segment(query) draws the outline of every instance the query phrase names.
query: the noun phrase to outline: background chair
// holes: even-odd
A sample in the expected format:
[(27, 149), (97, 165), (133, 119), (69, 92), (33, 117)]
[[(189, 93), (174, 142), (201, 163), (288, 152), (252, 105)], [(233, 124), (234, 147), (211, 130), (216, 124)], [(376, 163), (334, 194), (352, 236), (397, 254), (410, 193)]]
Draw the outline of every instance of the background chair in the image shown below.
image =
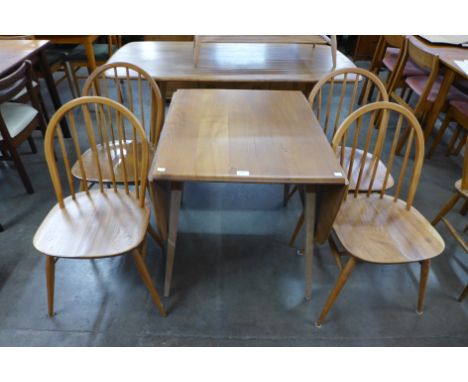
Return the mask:
[[(59, 109), (50, 121), (45, 138), (45, 155), (58, 203), (53, 207), (39, 227), (33, 239), (34, 247), (46, 256), (46, 272), (48, 295), (48, 312), (51, 317), (54, 311), (54, 286), (55, 264), (59, 258), (86, 259), (97, 259), (122, 255), (131, 251), (137, 267), (161, 315), (165, 316), (165, 311), (143, 260), (142, 248), (150, 216), (150, 207), (145, 198), (146, 179), (148, 170), (148, 149), (145, 133), (137, 118), (126, 108), (115, 101), (102, 97), (82, 97), (69, 102)], [(112, 133), (116, 137), (115, 146), (118, 151), (132, 150), (132, 156), (122, 157), (124, 164), (121, 172), (123, 179), (123, 187), (118, 187), (111, 165), (112, 188), (105, 188), (101, 176), (98, 177), (99, 189), (90, 191), (86, 181), (86, 169), (83, 163), (77, 126), (80, 111), (84, 120), (85, 141), (97, 155), (97, 136), (106, 136), (104, 143), (106, 156), (110, 164), (114, 148), (109, 146), (107, 137)], [(68, 147), (72, 147), (80, 165), (84, 191), (78, 193), (71, 171)], [(73, 145), (66, 145), (61, 130), (57, 128), (62, 118), (69, 118)], [(53, 152), (56, 137), (62, 157), (63, 171), (59, 172), (58, 161)], [(64, 198), (63, 177), (71, 195)], [(125, 134), (133, 139), (131, 145), (123, 138)], [(96, 160), (99, 175), (100, 164)], [(97, 109), (97, 113), (90, 112)], [(135, 149), (138, 144), (139, 150)]]
[[(101, 66), (92, 73), (85, 83), (83, 89), (83, 96), (96, 95), (99, 88), (102, 95), (115, 100), (121, 104), (127, 106), (131, 112), (136, 115), (149, 138), (149, 162), (151, 163), (155, 154), (162, 126), (164, 113), (164, 105), (160, 91), (155, 81), (147, 72), (132, 64), (126, 63), (113, 63)], [(124, 183), (122, 166), (127, 161), (123, 161), (119, 151), (116, 146), (116, 137), (110, 134), (108, 144), (112, 149), (112, 168), (109, 167), (106, 155), (107, 147), (103, 141), (104, 137), (100, 135), (100, 142), (97, 146), (100, 170), (100, 175), (91, 149), (86, 150), (82, 155), (82, 161), (87, 177), (86, 182), (97, 183), (99, 175), (104, 183), (112, 183), (112, 174), (116, 175), (114, 181), (120, 184)], [(72, 167), (73, 176), (83, 181), (78, 160)], [(163, 247), (163, 241), (149, 224), (149, 232), (159, 245)], [(132, 150), (123, 152), (124, 157), (133, 155)], [(131, 147), (132, 142), (130, 137), (124, 137)], [(148, 184), (151, 192), (152, 186)], [(159, 216), (155, 210), (156, 218)], [(153, 196), (152, 191), (149, 196)]]
[[(410, 76), (404, 79), (405, 84), (412, 92), (418, 96), (418, 100), (413, 107), (409, 98), (403, 99), (401, 95), (398, 95), (396, 89), (391, 92), (390, 97), (391, 99), (412, 111), (418, 119), (419, 123), (424, 126), (428, 113), (436, 99), (442, 82), (442, 78), (439, 74), (439, 57), (417, 47), (409, 39), (407, 53), (398, 69), (394, 80), (396, 83), (403, 80), (403, 70), (409, 59), (416, 65), (429, 74), (424, 75)], [(468, 101), (468, 96), (453, 86), (452, 86), (448, 93), (446, 103), (444, 110), (448, 108), (448, 102), (455, 100)], [(410, 130), (406, 129), (397, 147), (397, 153), (400, 153), (405, 141), (407, 138)], [(424, 133), (425, 139), (428, 139), (430, 132), (425, 128)]]
[[(420, 126), (414, 115), (402, 106), (388, 102), (378, 102), (364, 106), (350, 115), (342, 124), (333, 139), (333, 148), (344, 167), (345, 165), (340, 154), (341, 148), (349, 142), (351, 147), (356, 148), (359, 140), (365, 140), (365, 150), (372, 151), (374, 156), (388, 164), (381, 193), (372, 193), (372, 183), (365, 194), (357, 190), (349, 191), (342, 204), (333, 226), (333, 232), (348, 254), (349, 258), (325, 304), (317, 323), (320, 326), (347, 280), (357, 261), (381, 264), (400, 264), (417, 262), (421, 263), (421, 272), (417, 312), (422, 314), (426, 285), (430, 267), (430, 260), (443, 252), (444, 245), (443, 239), (424, 217), (413, 207), (413, 203), (423, 164), (424, 154), (424, 137)], [(375, 139), (367, 140), (367, 134), (362, 134), (357, 128), (351, 134), (349, 127), (367, 125), (363, 132), (375, 129), (373, 124), (365, 123), (365, 116), (383, 112), (382, 123)], [(401, 166), (395, 162), (396, 146), (404, 124), (410, 127), (410, 132)], [(400, 167), (395, 191), (392, 196), (386, 194), (385, 185), (392, 169)], [(388, 125), (390, 117), (397, 117), (397, 124), (393, 139), (390, 135)], [(391, 139), (391, 146), (388, 155), (384, 154), (383, 145)], [(406, 200), (400, 198), (406, 188)], [(414, 154), (414, 161), (409, 160), (410, 154)], [(362, 162), (359, 171), (364, 171), (364, 166)]]
[[(4, 78), (0, 79), (0, 151), (2, 155), (0, 159), (5, 160), (13, 160), (25, 188), (28, 193), (34, 193), (32, 185), (17, 150), (18, 146), (27, 140), (33, 153), (37, 152), (35, 144), (31, 135), (36, 128), (40, 128), (44, 135), (45, 129), (45, 120), (40, 112), (41, 108), (32, 84), (32, 63), (26, 60), (21, 66), (12, 73)], [(25, 89), (31, 102), (32, 106), (23, 103), (9, 102)]]
[[(372, 89), (377, 89), (376, 99), (388, 102), (388, 96), (384, 84), (376, 75), (364, 69), (356, 68), (347, 68), (334, 71), (323, 77), (314, 87), (309, 96), (309, 102), (316, 117), (330, 141), (336, 133), (339, 124), (358, 107), (357, 96), (360, 84), (362, 84), (361, 95), (361, 103), (367, 103), (371, 96)], [(386, 168), (384, 164), (373, 156), (372, 152), (363, 150), (364, 146), (358, 148), (344, 147), (340, 150), (341, 160), (345, 163), (344, 170), (351, 164), (349, 176), (350, 182), (349, 188), (361, 192), (366, 192), (370, 183), (372, 182), (372, 191), (378, 191), (382, 190)], [(292, 246), (304, 222), (304, 214), (301, 214), (291, 237), (289, 244)], [(378, 128), (380, 116), (374, 113), (371, 123)], [(391, 174), (385, 185), (386, 188), (391, 188), (394, 183)], [(368, 132), (368, 139), (379, 130), (371, 128)], [(365, 165), (362, 172), (358, 171), (362, 161)]]

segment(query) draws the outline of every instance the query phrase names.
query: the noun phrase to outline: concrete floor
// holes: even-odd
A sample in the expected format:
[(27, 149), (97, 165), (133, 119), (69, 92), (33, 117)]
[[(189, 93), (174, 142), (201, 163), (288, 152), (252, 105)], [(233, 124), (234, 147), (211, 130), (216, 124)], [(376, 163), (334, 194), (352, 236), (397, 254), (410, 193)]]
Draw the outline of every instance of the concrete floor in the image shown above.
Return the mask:
[[(14, 167), (0, 162), (0, 221), (6, 229), (0, 235), (0, 346), (343, 346), (468, 346), (468, 299), (460, 304), (455, 299), (468, 281), (468, 257), (455, 243), (442, 224), (438, 228), (446, 241), (445, 253), (434, 260), (428, 283), (424, 316), (415, 314), (419, 275), (418, 265), (392, 266), (358, 265), (322, 327), (318, 330), (313, 324), (339, 274), (326, 245), (317, 248), (314, 260), (313, 299), (307, 303), (303, 297), (303, 259), (287, 243), (301, 208), (298, 196), (294, 197), (287, 208), (282, 208), (282, 186), (207, 184), (187, 184), (181, 214), (171, 298), (162, 298), (169, 313), (167, 318), (160, 317), (129, 256), (95, 261), (62, 260), (57, 263), (56, 280), (56, 314), (52, 319), (47, 317), (44, 259), (32, 246), (32, 236), (47, 212), (56, 202), (42, 151), (22, 156), (36, 192), (27, 196)], [(454, 182), (460, 178), (462, 159), (443, 156), (443, 144), (434, 158), (425, 162), (415, 206), (430, 220), (450, 196)], [(163, 254), (150, 238), (147, 264), (158, 290), (162, 292)], [(458, 213), (449, 216), (461, 228), (467, 222)], [(63, 102), (71, 98), (64, 82), (59, 88)], [(35, 140), (40, 148), (43, 140), (38, 133)], [(298, 247), (302, 246), (303, 236), (299, 236)], [(26, 144), (22, 152), (29, 152)]]

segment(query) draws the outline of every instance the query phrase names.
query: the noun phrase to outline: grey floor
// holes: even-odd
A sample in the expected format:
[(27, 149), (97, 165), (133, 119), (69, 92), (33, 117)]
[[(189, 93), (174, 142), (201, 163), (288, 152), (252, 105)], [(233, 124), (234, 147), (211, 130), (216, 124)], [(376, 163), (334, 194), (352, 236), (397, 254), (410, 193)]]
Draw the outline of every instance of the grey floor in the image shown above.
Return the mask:
[[(97, 261), (62, 260), (57, 263), (56, 280), (56, 315), (52, 318), (47, 317), (44, 259), (32, 246), (32, 238), (40, 222), (56, 201), (42, 151), (35, 155), (27, 154), (29, 148), (25, 144), (22, 156), (36, 192), (27, 196), (14, 168), (10, 164), (0, 163), (0, 221), (6, 229), (0, 235), (0, 345), (15, 346), (328, 346), (468, 346), (468, 299), (460, 304), (455, 300), (468, 281), (468, 257), (457, 245), (442, 225), (437, 227), (447, 243), (445, 253), (434, 260), (428, 283), (425, 311), (421, 317), (415, 313), (419, 273), (418, 265), (392, 266), (358, 265), (322, 327), (318, 330), (314, 323), (338, 275), (338, 271), (326, 245), (317, 248), (314, 260), (313, 299), (308, 303), (303, 298), (303, 257), (296, 255), (296, 249), (286, 245), (302, 206), (296, 195), (286, 209), (282, 205), (282, 186), (266, 186), (213, 184), (188, 184), (185, 190), (177, 247), (172, 295), (162, 299), (169, 313), (167, 318), (160, 317), (130, 258), (125, 256)], [(451, 194), (454, 182), (460, 178), (462, 158), (444, 156), (445, 142), (433, 158), (425, 162), (415, 205), (428, 219), (432, 218)], [(147, 263), (158, 290), (162, 291), (164, 256), (150, 238)], [(457, 212), (449, 216), (459, 228), (467, 223)], [(63, 101), (71, 98), (64, 82), (58, 87)], [(35, 140), (40, 148), (43, 140), (38, 133)], [(304, 239), (300, 235), (298, 248)]]

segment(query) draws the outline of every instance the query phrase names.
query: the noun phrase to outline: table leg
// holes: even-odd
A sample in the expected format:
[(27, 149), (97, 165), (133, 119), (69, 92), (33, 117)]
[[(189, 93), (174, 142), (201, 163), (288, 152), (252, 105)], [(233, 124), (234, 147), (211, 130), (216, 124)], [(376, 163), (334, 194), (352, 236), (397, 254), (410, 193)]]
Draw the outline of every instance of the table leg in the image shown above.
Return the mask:
[(444, 104), (445, 104), (448, 92), (452, 84), (455, 77), (455, 73), (447, 67), (444, 76), (439, 92), (428, 116), (425, 123), (424, 130), (424, 135), (426, 143), (430, 136), (438, 116), (442, 110)]
[(92, 41), (89, 38), (84, 45), (87, 59), (89, 75), (90, 74), (96, 69), (96, 64), (94, 50)]
[(315, 224), (316, 215), (315, 217), (316, 203), (316, 194), (314, 186), (305, 186), (305, 227), (306, 231), (305, 240), (305, 287), (304, 292), (306, 300), (310, 300), (312, 292), (312, 267), (314, 246)]
[(163, 185), (159, 182), (149, 182), (149, 189), (151, 198), (153, 205), (157, 226), (162, 239), (165, 241), (167, 240), (167, 230), (168, 226), (167, 219), (167, 212), (166, 207), (167, 203), (165, 196), (165, 190), (163, 189)]
[[(42, 72), (51, 98), (56, 111), (62, 106), (53, 77), (51, 73), (47, 58), (43, 49), (39, 53), (39, 59), (38, 61)], [(70, 138), (70, 134), (66, 118), (62, 118), (61, 123), (60, 121), (63, 134), (66, 138)]]
[(178, 226), (178, 219), (179, 215), (183, 183), (179, 182), (172, 182), (171, 185), (170, 204), (169, 221), (169, 230), (167, 242), (167, 248), (166, 267), (164, 289), (164, 296), (169, 298), (171, 285), (173, 268), (175, 255), (176, 242)]

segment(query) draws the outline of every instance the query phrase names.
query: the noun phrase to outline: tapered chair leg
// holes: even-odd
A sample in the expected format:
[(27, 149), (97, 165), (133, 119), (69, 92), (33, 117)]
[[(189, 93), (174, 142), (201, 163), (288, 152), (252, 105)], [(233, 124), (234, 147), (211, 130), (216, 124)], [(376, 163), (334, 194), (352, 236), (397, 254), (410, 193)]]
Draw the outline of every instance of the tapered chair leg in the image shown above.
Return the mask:
[(465, 144), (466, 140), (465, 137), (467, 136), (465, 136), (461, 138), (458, 144), (454, 150), (453, 153), (453, 155), (458, 156), (460, 153)]
[(289, 197), (290, 188), (290, 184), (284, 184), (283, 191), (283, 206), (286, 207), (288, 203)]
[(37, 149), (33, 138), (30, 135), (27, 139), (32, 153), (37, 153)]
[(460, 302), (462, 302), (464, 298), (468, 295), (468, 283), (459, 297), (458, 300)]
[(298, 234), (299, 234), (300, 230), (301, 229), (303, 225), (305, 220), (305, 216), (304, 213), (302, 213), (297, 222), (294, 230), (290, 240), (289, 242), (289, 246), (293, 246)]
[(320, 327), (325, 318), (340, 292), (347, 280), (356, 263), (355, 257), (351, 256), (341, 273), (338, 279), (334, 288), (330, 294), (323, 309), (319, 318), (315, 325), (318, 327)]
[(454, 133), (453, 134), (451, 139), (448, 144), (445, 155), (448, 156), (452, 153), (453, 148), (462, 130), (462, 127), (458, 125)]
[(430, 260), (426, 260), (421, 262), (420, 283), (419, 288), (419, 292), (417, 309), (417, 313), (420, 315), (424, 314), (423, 313), (423, 307), (426, 288), (429, 273), (430, 269)]
[(27, 174), (23, 164), (16, 150), (16, 148), (12, 147), (9, 148), (9, 149), (11, 156), (19, 174), (27, 193), (31, 194), (34, 193), (33, 187)]
[(464, 217), (468, 211), (468, 200), (466, 200), (462, 207), (460, 211), (460, 215), (461, 213)]
[(453, 208), (460, 198), (462, 196), (458, 193), (454, 193), (454, 194), (449, 200), (442, 208), (437, 215), (433, 220), (431, 223), (434, 227), (452, 208)]
[(46, 277), (47, 287), (48, 309), (48, 314), (51, 318), (54, 314), (54, 296), (55, 274), (55, 258), (51, 256), (46, 256)]
[(427, 155), (427, 158), (431, 158), (436, 148), (440, 143), (444, 134), (447, 129), (449, 125), (450, 119), (450, 117), (451, 116), (447, 115), (436, 136)]
[(328, 239), (332, 254), (334, 257), (336, 264), (340, 271), (343, 269), (341, 259), (341, 257), (336, 244), (332, 236), (329, 236), (329, 239)]
[(149, 291), (151, 296), (157, 307), (162, 317), (166, 317), (166, 312), (160, 300), (160, 298), (152, 282), (148, 271), (146, 266), (140, 253), (137, 249), (132, 250), (132, 254), (138, 270), (145, 284)]
[(164, 244), (162, 239), (152, 226), (149, 223), (147, 231), (150, 235), (155, 241), (159, 246), (162, 249), (164, 249)]

